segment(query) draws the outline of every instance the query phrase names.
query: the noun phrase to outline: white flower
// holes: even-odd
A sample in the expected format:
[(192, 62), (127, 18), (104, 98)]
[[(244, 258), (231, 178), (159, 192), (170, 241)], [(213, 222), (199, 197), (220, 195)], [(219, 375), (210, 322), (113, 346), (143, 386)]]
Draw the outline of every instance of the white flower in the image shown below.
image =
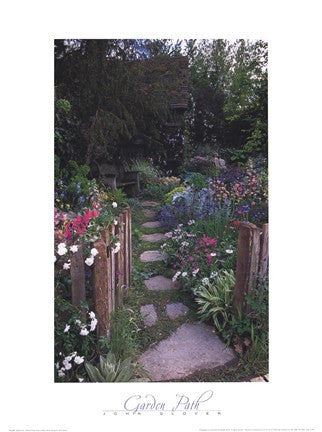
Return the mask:
[(203, 285), (205, 285), (209, 283), (209, 279), (207, 278), (203, 278), (201, 282), (202, 282)]
[(226, 252), (228, 254), (232, 254), (233, 252), (233, 250), (231, 249), (227, 249)]
[(76, 319), (75, 322), (75, 324), (79, 325), (80, 327), (81, 325), (81, 321), (78, 319)]
[(120, 242), (116, 242), (115, 245), (115, 246), (112, 250), (113, 253), (115, 254), (119, 252), (121, 245), (121, 243)]
[(195, 277), (199, 271), (199, 267), (198, 269), (195, 269), (192, 273), (193, 277)]
[(182, 275), (184, 277), (188, 276), (187, 275), (187, 272), (183, 272)]
[(84, 356), (80, 357), (82, 356), (77, 356), (74, 358), (74, 362), (77, 364), (80, 364), (84, 362)]
[(55, 255), (54, 257), (54, 261), (55, 263), (57, 259)]
[(59, 371), (58, 369), (58, 376), (61, 377), (65, 376), (65, 374), (61, 368)]
[(65, 255), (68, 251), (66, 247), (66, 244), (65, 243), (61, 243), (58, 245), (58, 249), (57, 252), (60, 256)]
[(86, 336), (90, 333), (89, 332), (85, 327), (81, 329), (80, 333), (81, 334), (79, 335)]
[(72, 245), (70, 248), (70, 250), (71, 252), (76, 253), (78, 250), (78, 246), (76, 245)]
[(94, 331), (96, 327), (97, 323), (98, 322), (96, 318), (93, 318), (91, 321), (90, 327), (90, 331)]
[(185, 241), (183, 243), (182, 241), (182, 246), (189, 246), (189, 243)]
[(117, 208), (117, 203), (116, 202), (112, 202), (112, 206), (113, 208)]
[(213, 272), (210, 274), (210, 278), (215, 278), (218, 274), (218, 272)]
[(71, 266), (71, 263), (64, 263), (63, 268), (65, 270), (69, 270)]
[(92, 248), (91, 250), (91, 254), (94, 258), (98, 253), (98, 250), (96, 248)]
[(209, 254), (211, 255), (210, 256), (214, 257), (214, 256), (218, 255), (214, 252)]
[(89, 313), (89, 317), (92, 319), (96, 317), (95, 313), (92, 311), (90, 312)]
[(85, 264), (88, 264), (86, 265), (91, 266), (94, 262), (94, 258), (95, 257), (91, 256), (85, 260)]
[(179, 271), (177, 272), (176, 273), (173, 277), (172, 280), (174, 283), (177, 279), (179, 275), (180, 277), (181, 272)]
[(115, 218), (113, 222), (115, 226), (119, 223), (118, 222)]
[(69, 362), (72, 360), (73, 356), (71, 355), (67, 356), (66, 356), (64, 360), (64, 361)]
[(70, 327), (71, 326), (66, 324), (64, 331), (64, 333), (67, 333), (69, 331)]
[(59, 370), (59, 362), (58, 362), (55, 364), (57, 370), (58, 368)]
[(84, 378), (78, 378), (78, 379), (79, 382), (83, 382), (84, 380)]
[(173, 235), (173, 233), (172, 232), (169, 232), (165, 233), (165, 235), (167, 238), (171, 238)]
[(195, 224), (195, 220), (189, 220), (188, 223), (188, 225), (192, 225)]
[(72, 364), (66, 359), (68, 358), (65, 358), (62, 363), (63, 363), (65, 370), (68, 370), (72, 368)]

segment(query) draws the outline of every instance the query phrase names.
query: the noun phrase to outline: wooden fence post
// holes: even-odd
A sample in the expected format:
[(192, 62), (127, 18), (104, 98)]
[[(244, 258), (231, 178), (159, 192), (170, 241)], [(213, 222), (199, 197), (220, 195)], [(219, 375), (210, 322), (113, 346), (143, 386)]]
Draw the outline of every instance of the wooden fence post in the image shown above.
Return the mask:
[(115, 268), (115, 255), (113, 254), (111, 244), (110, 246), (112, 236), (116, 235), (115, 234), (115, 225), (113, 224), (104, 230), (104, 238), (105, 240), (107, 253), (107, 257), (109, 261), (110, 268), (109, 279), (109, 314), (115, 309), (115, 284), (116, 286), (115, 273), (116, 269)]
[(71, 292), (72, 290), (72, 304), (78, 307), (81, 306), (81, 302), (86, 302), (85, 279), (85, 269), (83, 253), (83, 246), (79, 244), (78, 248), (78, 252), (72, 253), (71, 261), (71, 265), (70, 269), (72, 285)]
[(125, 218), (124, 235), (124, 261), (125, 279), (125, 283), (127, 290), (130, 286), (130, 210), (126, 209), (124, 213)]
[(111, 303), (110, 295), (111, 273), (111, 266), (110, 257), (108, 257), (106, 244), (103, 239), (99, 239), (94, 243), (94, 247), (98, 250), (98, 255), (95, 256), (95, 260), (93, 274), (93, 288), (95, 307), (98, 323), (97, 331), (99, 336), (107, 336), (108, 334), (110, 322), (110, 313)]
[(128, 225), (128, 243), (129, 257), (128, 261), (129, 275), (129, 287), (131, 286), (132, 280), (132, 221), (131, 208), (129, 208), (128, 211), (129, 224)]
[(123, 305), (123, 293), (125, 276), (124, 261), (124, 221), (125, 217), (122, 213), (118, 218), (117, 232), (118, 240), (120, 243), (120, 249), (116, 255), (116, 261), (117, 283), (117, 306), (119, 307)]
[(239, 230), (237, 258), (236, 281), (234, 295), (234, 306), (236, 310), (240, 309), (243, 311), (247, 310), (247, 306), (245, 302), (245, 296), (251, 293), (257, 283), (260, 246), (260, 230), (254, 224), (247, 222), (241, 222)]
[(259, 260), (259, 268), (258, 275), (259, 281), (263, 281), (268, 272), (268, 259), (269, 255), (268, 248), (269, 248), (268, 243), (269, 243), (268, 238), (268, 234), (269, 230), (268, 227), (268, 223), (263, 225), (262, 229), (261, 240), (261, 250)]

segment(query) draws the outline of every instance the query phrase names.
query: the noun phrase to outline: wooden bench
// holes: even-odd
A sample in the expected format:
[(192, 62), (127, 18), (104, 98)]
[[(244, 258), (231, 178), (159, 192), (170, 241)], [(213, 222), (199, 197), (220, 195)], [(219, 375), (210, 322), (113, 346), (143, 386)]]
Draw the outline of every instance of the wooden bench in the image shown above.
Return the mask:
[(139, 171), (125, 171), (122, 167), (118, 167), (105, 163), (101, 163), (95, 162), (98, 168), (99, 174), (103, 179), (104, 184), (114, 190), (117, 188), (124, 188), (130, 195), (135, 196), (139, 194), (140, 190)]

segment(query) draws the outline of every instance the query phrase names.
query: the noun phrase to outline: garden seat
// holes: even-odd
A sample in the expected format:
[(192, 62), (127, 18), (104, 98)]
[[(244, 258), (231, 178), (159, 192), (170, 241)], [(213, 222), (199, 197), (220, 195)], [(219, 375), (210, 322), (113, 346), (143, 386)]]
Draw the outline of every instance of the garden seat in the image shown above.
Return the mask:
[(103, 179), (104, 184), (114, 190), (117, 188), (126, 188), (126, 190), (129, 194), (134, 196), (139, 194), (140, 190), (139, 173), (138, 171), (128, 171), (121, 167), (105, 163), (101, 163), (95, 162), (98, 168), (99, 174)]

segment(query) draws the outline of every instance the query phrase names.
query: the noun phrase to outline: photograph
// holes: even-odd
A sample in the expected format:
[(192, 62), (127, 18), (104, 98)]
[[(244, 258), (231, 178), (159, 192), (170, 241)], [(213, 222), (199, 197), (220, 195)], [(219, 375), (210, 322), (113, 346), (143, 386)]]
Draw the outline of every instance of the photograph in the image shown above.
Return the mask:
[(55, 384), (76, 383), (217, 383), (256, 382), (269, 383), (269, 330), (268, 79), (268, 41), (260, 39), (160, 39), (53, 39), (54, 86), (52, 90), (54, 110), (54, 233), (54, 310), (52, 380)]

